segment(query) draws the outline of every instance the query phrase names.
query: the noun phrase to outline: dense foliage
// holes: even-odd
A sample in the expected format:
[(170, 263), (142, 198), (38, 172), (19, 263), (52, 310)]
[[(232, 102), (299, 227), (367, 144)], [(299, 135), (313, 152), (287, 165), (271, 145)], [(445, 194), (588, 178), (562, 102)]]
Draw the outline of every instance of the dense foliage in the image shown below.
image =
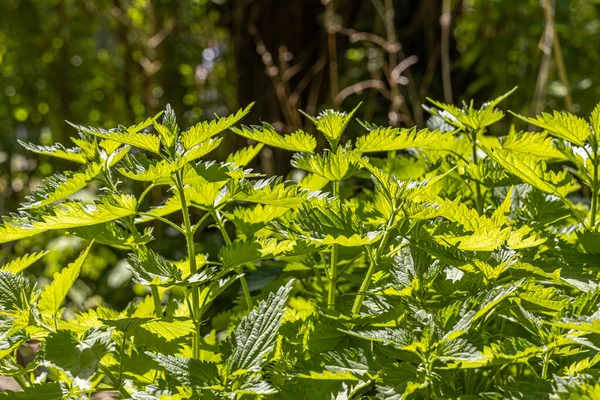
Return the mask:
[[(172, 110), (133, 126), (104, 129), (76, 125), (75, 146), (21, 144), (31, 151), (79, 164), (81, 169), (48, 177), (0, 227), (0, 243), (17, 241), (55, 229), (90, 241), (80, 256), (43, 287), (22, 271), (46, 255), (38, 252), (11, 261), (0, 270), (0, 374), (13, 377), (24, 391), (0, 394), (0, 398), (29, 399), (84, 398), (98, 392), (118, 392), (121, 399), (264, 399), (543, 398), (587, 399), (599, 397), (600, 326), (599, 297), (600, 237), (597, 220), (600, 154), (600, 105), (588, 121), (560, 111), (531, 118), (516, 115), (543, 132), (521, 132), (514, 128), (501, 137), (490, 135), (489, 127), (505, 117), (498, 107), (508, 94), (476, 108), (471, 102), (460, 108), (431, 100), (429, 129), (389, 128), (358, 120), (366, 133), (348, 142), (343, 131), (359, 129), (352, 115), (330, 110), (309, 118), (328, 145), (319, 154), (315, 137), (300, 130), (283, 136), (270, 125), (233, 127), (250, 109), (182, 131)], [(64, 302), (92, 247), (108, 246), (129, 253), (128, 266), (135, 282), (148, 288), (148, 293), (120, 311), (103, 306), (80, 310)], [(293, 179), (269, 178), (245, 167), (265, 145), (292, 151)], [(185, 241), (188, 256), (177, 261), (157, 253), (152, 226), (163, 223)], [(228, 129), (254, 143), (221, 162), (205, 161)], [(218, 230), (226, 243), (215, 258), (200, 252), (207, 231)], [(229, 291), (239, 291), (240, 303), (213, 313), (218, 297)], [(169, 197), (159, 207), (148, 207), (148, 194), (161, 185), (168, 188)], [(99, 193), (93, 204), (69, 197), (91, 184)], [(23, 360), (21, 349), (32, 342), (39, 348), (32, 359)], [(578, 191), (591, 192), (591, 204), (583, 204)], [(248, 277), (263, 276), (248, 285)], [(142, 188), (125, 194), (125, 187)], [(142, 184), (125, 186), (129, 180)]]

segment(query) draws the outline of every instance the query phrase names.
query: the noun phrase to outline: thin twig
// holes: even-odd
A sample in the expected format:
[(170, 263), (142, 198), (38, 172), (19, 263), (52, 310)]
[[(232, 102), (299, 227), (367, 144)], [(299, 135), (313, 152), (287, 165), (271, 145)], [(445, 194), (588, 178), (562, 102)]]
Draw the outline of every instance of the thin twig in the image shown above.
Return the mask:
[(451, 0), (443, 0), (442, 13), (440, 17), (441, 35), (441, 49), (442, 71), (442, 78), (444, 97), (444, 101), (449, 104), (453, 103), (452, 87), (451, 80), (450, 40), (450, 31), (452, 19)]
[(558, 71), (559, 77), (565, 89), (565, 106), (567, 111), (572, 112), (573, 110), (573, 102), (570, 89), (570, 85), (567, 77), (567, 73), (561, 48), (558, 35), (555, 30), (554, 9), (551, 5), (549, 0), (544, 0), (543, 5), (547, 26), (552, 32), (553, 39), (554, 60)]
[[(550, 67), (551, 67), (551, 61), (554, 38), (554, 32), (548, 19), (546, 19), (546, 25), (538, 46), (542, 52), (542, 56), (534, 93), (534, 100), (532, 106), (532, 114), (536, 115), (542, 112), (544, 108)], [(552, 14), (551, 7), (553, 7), (553, 2), (545, 8)]]

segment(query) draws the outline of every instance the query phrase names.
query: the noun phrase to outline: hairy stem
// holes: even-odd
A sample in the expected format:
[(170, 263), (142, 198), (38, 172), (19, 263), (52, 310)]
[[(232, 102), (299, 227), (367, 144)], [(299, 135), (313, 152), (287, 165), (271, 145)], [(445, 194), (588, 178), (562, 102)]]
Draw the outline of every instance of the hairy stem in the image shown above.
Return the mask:
[[(480, 183), (477, 181), (475, 181), (476, 192), (476, 196), (475, 203), (476, 209), (479, 214), (482, 214), (483, 210), (483, 200), (482, 196)], [(472, 161), (476, 166), (478, 161), (477, 150), (477, 131), (473, 131), (471, 140), (472, 144)]]
[[(226, 229), (222, 218), (218, 210), (213, 210), (212, 214), (216, 224), (221, 233), (226, 244), (231, 244), (232, 242)], [(246, 278), (242, 275), (240, 278), (240, 282), (242, 287), (243, 293), (248, 310), (252, 310), (253, 304), (249, 289)]]
[(18, 375), (14, 375), (13, 377), (16, 382), (17, 382), (21, 389), (25, 390), (27, 387), (28, 386), (25, 380), (22, 376)]
[[(590, 229), (593, 230), (596, 222), (596, 217), (598, 197), (598, 173), (599, 165), (597, 157), (594, 161), (593, 179), (592, 188), (591, 187), (592, 193), (591, 206)], [(595, 153), (598, 154), (597, 150)]]
[[(336, 294), (337, 270), (338, 257), (339, 247), (337, 244), (333, 244), (331, 250), (330, 268), (329, 275), (328, 290), (328, 294), (327, 305), (328, 309), (334, 309), (335, 307)], [(333, 196), (339, 198), (340, 183), (341, 182), (337, 181), (332, 182), (333, 188)]]
[(159, 293), (158, 288), (156, 285), (151, 285), (152, 294), (154, 302), (155, 308), (155, 313), (157, 318), (162, 318), (162, 314), (161, 297)]
[(99, 368), (102, 372), (111, 382), (118, 390), (120, 394), (122, 399), (127, 399), (131, 398), (130, 394), (127, 391), (122, 385), (122, 384), (108, 368), (102, 364), (99, 364)]
[[(190, 265), (190, 273), (193, 274), (197, 272), (195, 249), (193, 234), (189, 211), (187, 205), (184, 190), (182, 171), (180, 170), (175, 175), (175, 181), (181, 202), (185, 235), (187, 244), (188, 258)], [(199, 291), (198, 286), (194, 286), (191, 288), (192, 298), (192, 307), (191, 314), (195, 324), (195, 330), (193, 338), (193, 354), (194, 358), (199, 358), (200, 350), (199, 346), (200, 342), (200, 323), (198, 313), (199, 315)]]
[(544, 353), (543, 358), (543, 364), (541, 376), (542, 379), (547, 379), (548, 369), (548, 367), (550, 359), (550, 354), (548, 353)]
[(358, 315), (370, 284), (376, 267), (378, 263), (382, 253), (389, 239), (392, 230), (392, 226), (394, 219), (393, 215), (388, 222), (384, 235), (377, 250), (375, 254), (372, 258), (366, 275), (362, 283), (353, 305), (352, 310), (352, 315)]

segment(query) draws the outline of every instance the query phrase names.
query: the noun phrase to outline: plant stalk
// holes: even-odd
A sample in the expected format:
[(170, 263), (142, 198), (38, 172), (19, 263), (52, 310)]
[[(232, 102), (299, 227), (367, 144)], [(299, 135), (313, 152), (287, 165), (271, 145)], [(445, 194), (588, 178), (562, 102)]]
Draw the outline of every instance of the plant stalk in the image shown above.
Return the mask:
[(378, 248), (375, 255), (372, 257), (367, 274), (364, 279), (362, 283), (352, 308), (352, 314), (357, 315), (359, 313), (367, 291), (370, 285), (375, 269), (379, 261), (381, 254), (383, 251), (391, 233), (394, 216), (392, 216), (386, 227), (386, 230)]
[[(477, 212), (481, 215), (483, 211), (483, 202), (480, 183), (477, 181), (475, 181), (476, 191), (476, 199), (475, 204)], [(472, 154), (473, 162), (476, 166), (478, 161), (477, 152), (477, 131), (473, 131), (471, 142), (472, 142)]]
[(127, 399), (131, 398), (131, 396), (123, 386), (122, 384), (107, 367), (102, 364), (99, 364), (99, 368), (102, 372), (111, 382), (118, 390), (120, 394), (122, 399)]
[(162, 313), (161, 297), (157, 286), (155, 285), (151, 285), (152, 294), (154, 302), (155, 308), (155, 314), (157, 318), (161, 318), (163, 316)]
[[(230, 245), (232, 242), (228, 234), (222, 219), (218, 210), (213, 210), (212, 214), (217, 226), (221, 233), (226, 244)], [(246, 278), (242, 275), (240, 278), (240, 282), (242, 287), (243, 293), (248, 310), (250, 310), (253, 308), (253, 304), (249, 289)]]
[(14, 375), (13, 377), (16, 382), (17, 382), (19, 386), (22, 390), (26, 390), (28, 385), (23, 377), (19, 375)]
[[(591, 211), (590, 224), (590, 230), (593, 230), (595, 227), (596, 219), (596, 215), (598, 204), (597, 205), (598, 199), (598, 172), (599, 166), (597, 157), (594, 161), (594, 165), (592, 191)], [(597, 155), (597, 150), (596, 153)]]
[[(190, 265), (190, 273), (193, 274), (197, 272), (195, 249), (193, 234), (190, 218), (190, 216), (184, 192), (184, 188), (182, 174), (181, 170), (175, 174), (175, 180), (181, 203), (182, 209), (184, 228), (187, 246), (188, 258)], [(199, 290), (197, 286), (192, 286), (191, 290), (192, 296), (192, 307), (191, 314), (195, 324), (195, 330), (193, 338), (193, 355), (195, 359), (199, 358), (200, 350), (200, 332), (199, 309)]]
[[(329, 273), (328, 290), (327, 308), (331, 310), (335, 309), (336, 291), (336, 285), (338, 276), (337, 269), (339, 247), (337, 244), (333, 244), (331, 250), (330, 269)], [(333, 196), (339, 198), (340, 185), (340, 181), (332, 181), (333, 191)]]

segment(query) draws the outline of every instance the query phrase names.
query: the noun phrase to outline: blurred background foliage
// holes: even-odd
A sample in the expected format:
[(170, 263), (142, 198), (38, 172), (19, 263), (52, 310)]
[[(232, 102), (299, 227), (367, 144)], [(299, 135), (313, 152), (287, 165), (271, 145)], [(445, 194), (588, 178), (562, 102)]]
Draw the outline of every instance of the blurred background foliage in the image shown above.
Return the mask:
[[(398, 126), (425, 126), (428, 115), (421, 107), (428, 97), (456, 103), (473, 98), (479, 104), (518, 85), (520, 89), (507, 100), (506, 108), (525, 114), (535, 114), (553, 107), (587, 115), (600, 98), (599, 50), (596, 39), (600, 34), (600, 0), (267, 0), (1, 0), (0, 11), (0, 216), (17, 209), (19, 201), (47, 175), (74, 167), (27, 153), (17, 144), (18, 139), (44, 144), (66, 143), (75, 132), (64, 121), (107, 128), (133, 124), (171, 104), (180, 118), (180, 125), (187, 127), (216, 114), (224, 115), (255, 100), (256, 104), (244, 123), (270, 122), (281, 132), (312, 128), (297, 110), (315, 114), (326, 108), (350, 109), (362, 102), (357, 117), (376, 123)], [(114, 291), (131, 283), (122, 256), (98, 245), (70, 299), (78, 306), (90, 306), (106, 300), (118, 307), (130, 299), (130, 291)], [(72, 237), (48, 236), (0, 248), (0, 260), (43, 249), (54, 250), (36, 270), (49, 277), (80, 251), (82, 244)], [(290, 173), (288, 155), (264, 148), (255, 167), (270, 175)], [(181, 243), (167, 230), (161, 234), (160, 246), (170, 250), (174, 259), (183, 256)], [(231, 134), (214, 157), (221, 159), (245, 143)], [(214, 252), (222, 244), (208, 233), (201, 251)], [(359, 128), (356, 124), (347, 132), (350, 140)], [(516, 122), (508, 116), (505, 124)]]

